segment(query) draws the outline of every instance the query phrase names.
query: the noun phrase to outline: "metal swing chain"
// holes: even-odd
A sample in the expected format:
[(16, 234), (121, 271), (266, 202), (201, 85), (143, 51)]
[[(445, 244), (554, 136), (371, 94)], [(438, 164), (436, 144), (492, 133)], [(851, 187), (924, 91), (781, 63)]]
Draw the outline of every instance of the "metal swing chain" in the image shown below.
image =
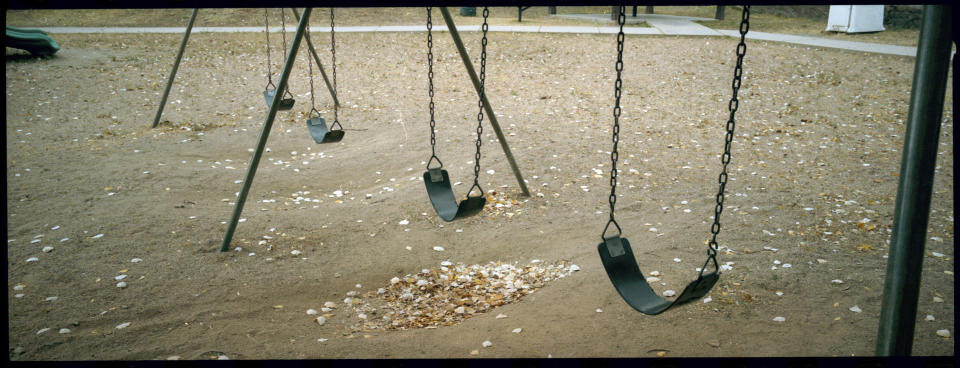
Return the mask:
[(474, 172), (475, 176), (474, 182), (467, 194), (469, 196), (475, 186), (480, 191), (480, 195), (483, 196), (483, 191), (478, 182), (479, 178), (483, 127), (482, 126), (484, 107), (483, 103), (485, 95), (485, 77), (486, 61), (487, 51), (486, 53), (488, 25), (487, 19), (489, 14), (488, 7), (484, 7), (483, 14), (484, 20), (482, 26), (482, 30), (483, 34), (481, 42), (480, 73), (479, 78), (480, 80), (478, 108), (479, 107), (475, 158)]
[(729, 117), (726, 126), (726, 131), (723, 156), (721, 156), (722, 170), (718, 178), (719, 188), (716, 198), (714, 221), (711, 227), (712, 237), (708, 244), (708, 259), (701, 270), (701, 274), (711, 260), (718, 268), (716, 257), (718, 250), (717, 236), (721, 227), (719, 219), (723, 209), (725, 187), (728, 179), (727, 168), (731, 158), (731, 144), (734, 137), (735, 124), (735, 114), (739, 107), (738, 92), (741, 85), (742, 71), (742, 64), (746, 51), (745, 37), (749, 28), (749, 22), (750, 6), (744, 6), (740, 26), (740, 40), (736, 50), (737, 57), (732, 84), (732, 96), (728, 103)]
[[(331, 34), (332, 72), (334, 94), (338, 93), (337, 85), (336, 66), (336, 45), (335, 41), (334, 20), (334, 8), (330, 7)], [(334, 125), (338, 126), (342, 129), (338, 119), (338, 114), (339, 106), (335, 102), (334, 107), (334, 123), (330, 125), (331, 131), (334, 127)]]
[(619, 134), (620, 129), (619, 120), (622, 110), (620, 105), (622, 93), (623, 52), (625, 36), (623, 29), (625, 22), (625, 6), (620, 5), (619, 10), (618, 24), (620, 28), (617, 37), (617, 60), (615, 66), (617, 75), (615, 83), (615, 106), (613, 111), (614, 121), (613, 134), (612, 138), (613, 144), (613, 148), (610, 155), (611, 159), (610, 183), (611, 187), (611, 191), (608, 199), (610, 207), (610, 218), (601, 236), (606, 239), (605, 235), (611, 223), (615, 225), (618, 232), (618, 237), (621, 233), (621, 229), (615, 219), (616, 190), (618, 173), (617, 167)]
[(429, 171), (431, 162), (435, 160), (440, 164), (439, 168), (443, 167), (442, 161), (436, 156), (435, 147), (436, 143), (435, 130), (435, 111), (434, 94), (435, 96), (433, 79), (434, 75), (433, 68), (433, 55), (432, 48), (433, 44), (432, 31), (432, 7), (427, 7), (427, 45), (428, 51), (427, 55), (428, 63), (428, 71), (429, 93), (430, 100), (429, 104), (430, 118), (430, 141), (432, 154), (429, 161), (427, 163), (427, 168)]
[[(315, 113), (319, 116), (319, 112), (315, 106), (315, 96), (314, 85), (313, 81), (314, 77), (312, 70), (312, 61), (309, 54), (307, 54), (308, 66), (309, 83), (310, 87), (311, 103), (311, 109), (310, 113)], [(305, 35), (309, 40), (310, 36), (309, 26), (305, 30)]]
[[(286, 31), (285, 24), (285, 17), (284, 8), (280, 8), (281, 16), (280, 16), (282, 27), (281, 32), (283, 43), (283, 53), (286, 54), (287, 50), (287, 45), (285, 35)], [(288, 81), (285, 87), (284, 94), (290, 96), (288, 97), (293, 98), (293, 96), (289, 90), (290, 83)]]
[(268, 82), (268, 86), (274, 86), (275, 87), (272, 81), (272, 68), (270, 56), (269, 26), (268, 15), (268, 8), (264, 8), (265, 20), (266, 50), (267, 48), (267, 66)]

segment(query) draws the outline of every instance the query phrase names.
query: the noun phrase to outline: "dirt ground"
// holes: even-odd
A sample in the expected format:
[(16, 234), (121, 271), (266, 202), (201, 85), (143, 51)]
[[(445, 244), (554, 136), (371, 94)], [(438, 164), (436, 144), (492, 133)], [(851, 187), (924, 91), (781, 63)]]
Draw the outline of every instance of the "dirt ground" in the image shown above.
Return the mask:
[[(868, 356), (874, 354), (914, 58), (761, 42), (748, 43), (720, 246), (719, 263), (728, 266), (707, 299), (655, 316), (641, 315), (622, 301), (607, 278), (596, 249), (608, 212), (615, 41), (611, 35), (491, 33), (486, 90), (533, 196), (524, 198), (489, 125), (485, 125), (480, 182), (492, 203), (481, 215), (445, 223), (434, 214), (420, 178), (430, 154), (424, 33), (338, 33), (337, 69), (345, 139), (337, 144), (315, 145), (304, 126), (310, 102), (307, 74), (301, 59), (290, 80), (297, 106), (278, 115), (229, 252), (218, 251), (267, 112), (261, 93), (266, 81), (262, 34), (193, 34), (159, 129), (150, 129), (181, 35), (173, 34), (111, 35), (54, 35), (63, 48), (53, 59), (34, 59), (6, 49), (6, 164), (9, 352), (12, 360), (292, 359), (333, 358)], [(617, 216), (644, 272), (659, 271), (656, 292), (684, 287), (702, 264), (713, 212), (736, 40), (729, 38), (627, 36)], [(529, 265), (534, 260), (578, 265), (580, 270), (550, 281), (531, 294), (449, 326), (405, 329), (364, 329), (356, 311), (342, 302), (351, 290), (366, 294), (390, 286), (390, 279), (441, 267), (441, 263)], [(954, 326), (953, 90), (947, 89), (913, 350), (914, 355), (952, 355)], [(455, 181), (471, 182), (477, 99), (449, 36), (436, 35), (437, 151)], [(338, 304), (321, 326), (306, 312), (330, 301)], [(318, 107), (328, 120), (332, 115), (330, 96), (318, 89)], [(479, 33), (464, 33), (471, 56), (479, 55)], [(329, 39), (325, 33), (314, 38), (326, 62)], [(462, 197), (468, 183), (453, 188)]]

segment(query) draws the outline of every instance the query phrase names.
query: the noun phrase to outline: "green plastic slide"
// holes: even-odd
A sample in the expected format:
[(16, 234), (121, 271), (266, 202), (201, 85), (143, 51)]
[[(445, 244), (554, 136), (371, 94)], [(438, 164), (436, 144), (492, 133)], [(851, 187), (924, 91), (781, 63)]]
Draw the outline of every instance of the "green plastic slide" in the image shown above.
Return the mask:
[(44, 56), (51, 55), (57, 52), (60, 48), (59, 44), (44, 31), (36, 29), (25, 29), (6, 26), (5, 42), (5, 46), (25, 50), (36, 56)]

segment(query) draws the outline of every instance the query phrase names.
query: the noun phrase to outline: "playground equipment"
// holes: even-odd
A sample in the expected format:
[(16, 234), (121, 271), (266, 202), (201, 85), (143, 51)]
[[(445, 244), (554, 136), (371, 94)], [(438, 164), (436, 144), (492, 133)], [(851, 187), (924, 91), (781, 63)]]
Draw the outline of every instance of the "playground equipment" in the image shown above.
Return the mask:
[[(905, 134), (886, 277), (883, 295), (876, 351), (879, 356), (910, 355), (913, 341), (926, 236), (930, 210), (930, 205), (946, 86), (951, 57), (952, 6), (924, 5), (923, 15), (915, 66), (907, 124)], [(953, 57), (954, 73), (957, 66), (957, 59)]]
[[(894, 218), (894, 225), (877, 342), (877, 355), (910, 355), (912, 344), (920, 286), (921, 268), (930, 207), (933, 179), (947, 78), (951, 58), (952, 6), (925, 5), (910, 102)], [(660, 301), (642, 277), (629, 244), (620, 234), (609, 238), (604, 235), (611, 224), (621, 231), (614, 218), (619, 107), (619, 100), (615, 108), (614, 149), (611, 154), (613, 164), (610, 196), (611, 216), (602, 234), (603, 242), (598, 245), (605, 268), (621, 295), (635, 308), (647, 314), (655, 314), (703, 296), (718, 279), (718, 271), (702, 274), (711, 261), (716, 269), (716, 236), (720, 230), (719, 216), (722, 208), (726, 169), (720, 175), (720, 187), (712, 232), (714, 237), (708, 249), (708, 258), (697, 280), (691, 283), (676, 301)], [(279, 97), (275, 95), (262, 130), (220, 251), (227, 251), (276, 115)], [(525, 195), (529, 195), (493, 113), (460, 40), (448, 11), (441, 7), (442, 13), (482, 102)], [(737, 49), (738, 63), (733, 82), (734, 96), (730, 101), (731, 118), (728, 122), (723, 165), (729, 163), (729, 147), (734, 126), (733, 116), (737, 106), (736, 92), (741, 74), (740, 63), (745, 49), (746, 19), (749, 12), (745, 8), (741, 26), (741, 39)], [(306, 8), (300, 22), (277, 85), (277, 89), (284, 89), (311, 10)], [(615, 96), (619, 99), (621, 86), (623, 23), (621, 19), (621, 31), (618, 35), (618, 78)], [(180, 51), (181, 55), (190, 31), (189, 26)], [(175, 74), (176, 63), (166, 90)], [(958, 60), (952, 59), (955, 68)]]
[[(195, 21), (198, 13), (199, 8), (194, 8), (188, 23), (172, 68), (154, 120), (151, 127), (155, 129), (158, 125), (161, 117), (178, 70), (184, 52)], [(307, 44), (310, 52), (318, 66), (336, 106), (340, 106), (337, 96), (328, 80), (324, 69), (310, 39), (311, 38), (307, 38)], [(291, 10), (299, 22), (300, 16), (296, 9), (291, 8)]]
[[(264, 150), (277, 110), (280, 97), (275, 94), (259, 137), (257, 147), (254, 151), (246, 176), (238, 195), (234, 210), (220, 249), (223, 253), (229, 250), (231, 241), (239, 220), (248, 193)], [(461, 57), (482, 102), (483, 109), (489, 117), (489, 121), (495, 132), (511, 166), (524, 195), (529, 196), (529, 193), (493, 111), (485, 95), (482, 90), (472, 64), (464, 48), (449, 11), (445, 8), (440, 8), (452, 37), (457, 47)], [(287, 55), (280, 80), (276, 85), (277, 90), (285, 89), (290, 70), (294, 63), (294, 57), (303, 37), (311, 8), (307, 8), (301, 18), (291, 47)]]
[[(484, 207), (486, 201), (483, 191), (478, 182), (480, 169), (483, 112), (485, 97), (484, 91), (486, 63), (486, 52), (489, 10), (486, 6), (483, 11), (484, 20), (481, 28), (483, 33), (481, 44), (481, 68), (478, 92), (480, 110), (478, 114), (476, 149), (474, 164), (474, 181), (467, 193), (467, 197), (458, 204), (452, 190), (452, 185), (447, 171), (443, 169), (443, 163), (436, 154), (435, 115), (433, 72), (432, 29), (432, 7), (427, 7), (427, 14), (428, 77), (430, 102), (429, 106), (430, 114), (430, 141), (432, 154), (426, 165), (427, 170), (423, 175), (425, 186), (430, 200), (435, 210), (442, 219), (449, 222), (459, 217), (463, 217), (479, 213)], [(478, 193), (475, 197), (470, 195), (475, 187)], [(429, 167), (435, 160), (439, 166), (434, 168)]]
[[(269, 26), (268, 15), (268, 9), (264, 8), (265, 20), (266, 49), (267, 53), (267, 69), (268, 83), (265, 88), (263, 95), (268, 106), (272, 103), (274, 95), (276, 94), (277, 89), (272, 80), (272, 68), (270, 56)], [(291, 110), (295, 102), (292, 95), (289, 90), (289, 85), (286, 85), (280, 101), (279, 110)], [(283, 43), (283, 50), (287, 50), (286, 43), (285, 13), (281, 7), (281, 32)]]
[[(712, 237), (708, 244), (707, 259), (699, 271), (697, 279), (689, 283), (681, 293), (678, 298), (672, 301), (660, 297), (650, 286), (638, 266), (629, 242), (622, 235), (621, 229), (615, 218), (618, 148), (620, 124), (619, 119), (621, 112), (620, 102), (622, 91), (623, 47), (625, 36), (623, 29), (625, 21), (625, 7), (620, 5), (618, 20), (620, 30), (617, 36), (617, 50), (613, 139), (613, 148), (611, 152), (611, 191), (609, 197), (610, 217), (601, 235), (602, 241), (598, 246), (598, 251), (607, 274), (620, 295), (631, 307), (645, 314), (654, 315), (661, 313), (674, 306), (680, 305), (699, 299), (708, 293), (716, 283), (719, 277), (719, 268), (716, 258), (718, 247), (717, 238), (720, 228), (720, 215), (723, 209), (724, 192), (727, 181), (727, 167), (731, 158), (731, 147), (735, 126), (735, 114), (739, 106), (738, 91), (741, 84), (743, 58), (746, 52), (745, 37), (749, 28), (749, 6), (744, 6), (740, 26), (740, 41), (736, 50), (737, 57), (732, 86), (733, 92), (729, 104), (729, 118), (727, 122), (724, 151), (721, 157), (722, 169), (719, 178), (719, 189), (716, 199), (714, 221), (711, 229)], [(607, 234), (611, 224), (617, 229), (617, 235), (608, 237)], [(713, 264), (713, 270), (705, 274), (708, 264)]]
[[(338, 120), (338, 112), (339, 108), (338, 104), (334, 103), (334, 122), (328, 130), (325, 120), (319, 116), (319, 112), (314, 105), (315, 97), (313, 81), (312, 63), (308, 56), (308, 69), (311, 94), (311, 110), (308, 115), (317, 115), (308, 119), (307, 124), (309, 132), (316, 143), (330, 143), (339, 142), (344, 137), (344, 132)], [(331, 47), (332, 61), (333, 83), (333, 89), (335, 92), (337, 88), (336, 69), (336, 49), (334, 23), (334, 9), (330, 8), (331, 30)], [(306, 36), (309, 41), (309, 26), (306, 31)]]
[(26, 50), (35, 56), (46, 56), (55, 54), (60, 48), (59, 44), (44, 31), (36, 29), (29, 29), (6, 26), (5, 41), (5, 46), (15, 48)]

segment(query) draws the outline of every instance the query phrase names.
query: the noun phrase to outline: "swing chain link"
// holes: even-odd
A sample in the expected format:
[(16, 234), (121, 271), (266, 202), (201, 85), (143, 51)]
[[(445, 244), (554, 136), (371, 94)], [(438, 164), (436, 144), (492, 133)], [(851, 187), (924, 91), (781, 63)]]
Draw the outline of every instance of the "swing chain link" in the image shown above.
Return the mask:
[[(474, 171), (475, 177), (473, 185), (470, 189), (472, 191), (473, 187), (479, 188), (481, 197), (483, 196), (483, 191), (478, 182), (479, 178), (482, 140), (482, 133), (483, 129), (482, 124), (484, 113), (485, 83), (486, 60), (487, 54), (486, 48), (488, 43), (487, 38), (488, 24), (487, 20), (489, 13), (488, 7), (484, 7), (483, 14), (484, 21), (481, 28), (483, 33), (481, 42), (480, 71), (479, 79), (480, 79), (479, 97), (478, 106), (479, 107), (477, 133), (476, 147)], [(470, 192), (466, 193), (469, 197)]]
[(615, 219), (616, 190), (618, 173), (617, 169), (619, 133), (620, 129), (619, 120), (622, 110), (620, 105), (622, 93), (623, 52), (625, 36), (623, 29), (625, 22), (625, 6), (621, 5), (619, 9), (618, 23), (620, 28), (617, 37), (617, 60), (615, 65), (617, 75), (615, 83), (615, 106), (613, 111), (614, 121), (613, 134), (612, 138), (613, 144), (613, 148), (610, 154), (611, 160), (610, 182), (611, 190), (609, 197), (610, 213), (610, 218), (601, 236), (605, 238), (606, 231), (609, 227), (610, 223), (614, 224), (618, 230), (619, 237), (620, 228)]
[(712, 237), (708, 244), (708, 261), (712, 260), (715, 266), (717, 266), (716, 256), (719, 247), (716, 239), (721, 227), (719, 218), (723, 210), (724, 196), (725, 189), (728, 177), (727, 168), (731, 158), (731, 144), (734, 137), (735, 124), (735, 114), (739, 107), (738, 92), (741, 85), (742, 71), (742, 65), (746, 50), (745, 37), (749, 29), (749, 24), (750, 6), (743, 6), (740, 28), (740, 40), (736, 50), (737, 57), (734, 72), (734, 77), (731, 85), (732, 89), (732, 96), (728, 104), (729, 118), (726, 124), (726, 132), (724, 146), (724, 151), (721, 157), (722, 166), (722, 170), (718, 178), (719, 188), (716, 198), (714, 221), (711, 227)]
[(432, 7), (427, 7), (427, 45), (428, 51), (427, 55), (428, 63), (428, 72), (429, 94), (430, 100), (429, 104), (430, 118), (430, 141), (432, 154), (429, 161), (427, 163), (427, 169), (430, 170), (430, 164), (435, 160), (440, 164), (439, 169), (443, 167), (442, 163), (436, 155), (435, 148), (436, 143), (435, 128), (435, 111), (434, 94), (435, 96), (433, 79), (434, 75), (433, 68), (433, 54), (432, 49), (433, 45), (432, 28)]
[[(320, 112), (316, 109), (315, 102), (315, 93), (313, 79), (314, 78), (312, 70), (312, 60), (309, 53), (307, 53), (306, 57), (308, 61), (308, 70), (310, 90), (311, 100), (311, 109), (310, 113), (317, 113), (318, 116)], [(305, 30), (305, 35), (309, 40), (310, 36), (309, 25)]]
[[(334, 24), (334, 8), (332, 7), (330, 8), (331, 34), (331, 49), (332, 59), (331, 63), (334, 94), (338, 94), (337, 78), (336, 69), (337, 71), (336, 62), (336, 48)], [(342, 129), (338, 119), (339, 106), (335, 102), (334, 107), (334, 121), (330, 127), (333, 131), (334, 126), (338, 126)]]
[(267, 51), (267, 65), (268, 83), (268, 87), (273, 85), (275, 89), (275, 87), (272, 81), (272, 68), (270, 56), (269, 26), (268, 15), (268, 8), (264, 8), (265, 20), (266, 49)]
[[(281, 33), (283, 42), (283, 47), (282, 52), (285, 58), (288, 51), (286, 39), (285, 34), (286, 34), (285, 21), (285, 15), (284, 8), (280, 8), (281, 29)], [(286, 83), (284, 93), (285, 97), (288, 97), (293, 100), (293, 96), (289, 89), (290, 84), (288, 79), (288, 82)]]

